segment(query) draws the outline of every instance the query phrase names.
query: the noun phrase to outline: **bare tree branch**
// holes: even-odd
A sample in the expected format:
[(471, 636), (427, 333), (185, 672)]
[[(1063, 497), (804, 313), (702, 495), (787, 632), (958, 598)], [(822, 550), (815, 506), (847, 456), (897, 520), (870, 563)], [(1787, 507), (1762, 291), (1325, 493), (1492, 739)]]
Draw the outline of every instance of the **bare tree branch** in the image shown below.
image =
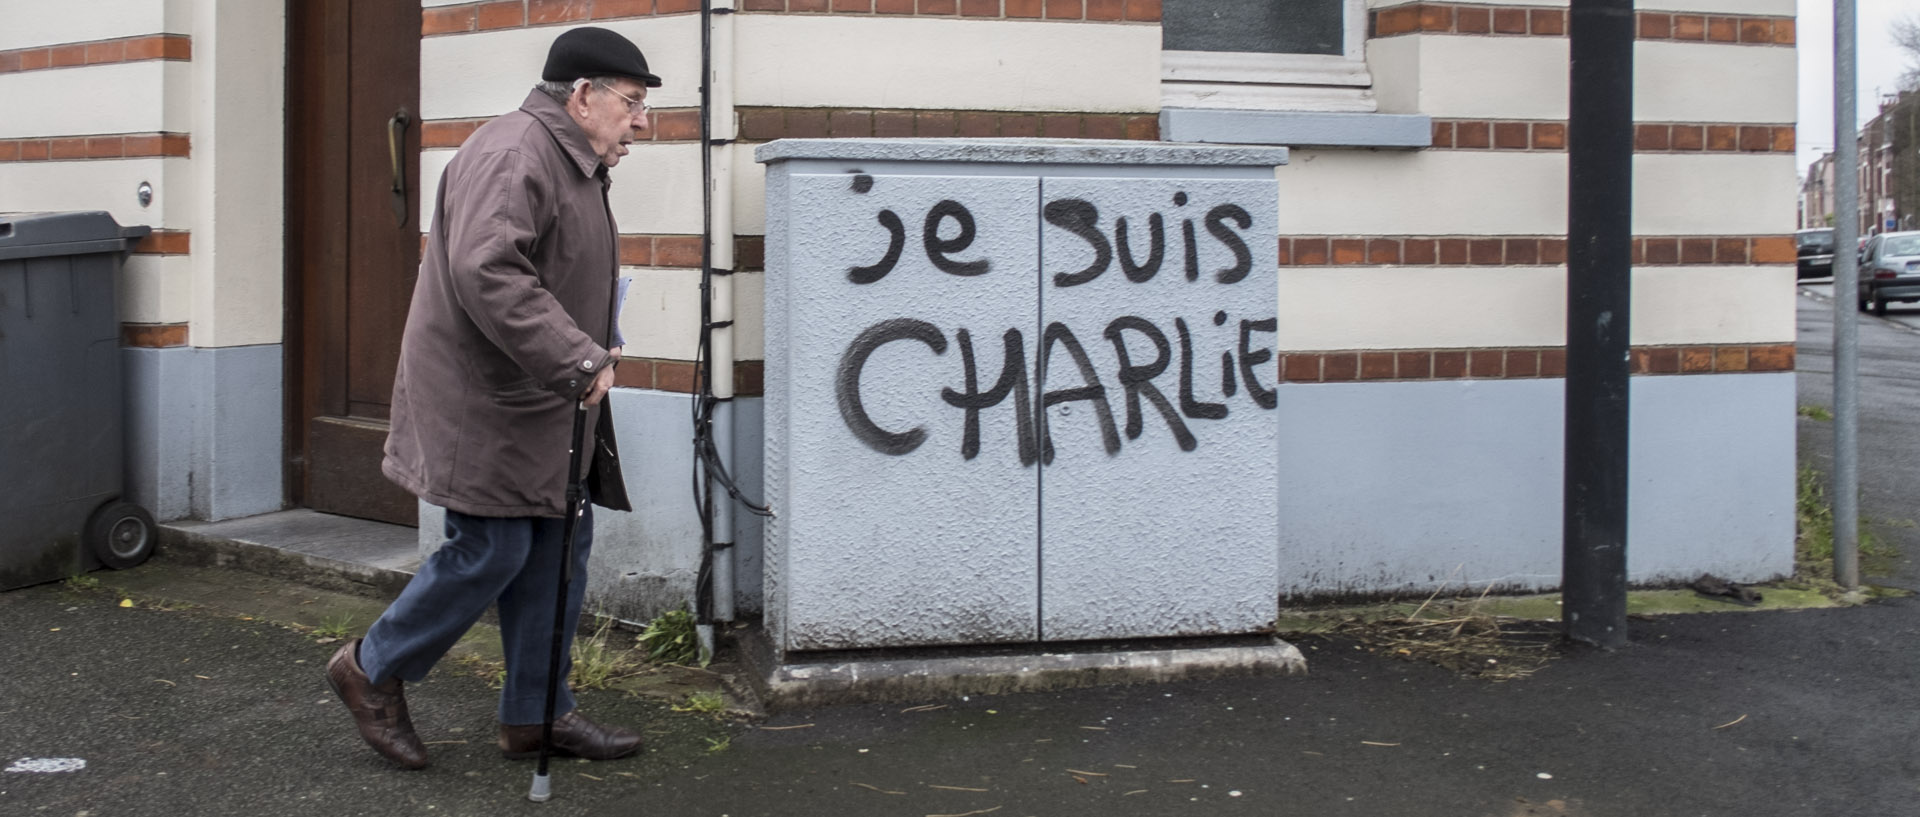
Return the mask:
[(1911, 12), (1895, 19), (1889, 29), (1889, 36), (1894, 45), (1903, 53), (1906, 59), (1906, 65), (1896, 81), (1897, 88), (1902, 91), (1913, 91), (1920, 90), (1920, 12)]

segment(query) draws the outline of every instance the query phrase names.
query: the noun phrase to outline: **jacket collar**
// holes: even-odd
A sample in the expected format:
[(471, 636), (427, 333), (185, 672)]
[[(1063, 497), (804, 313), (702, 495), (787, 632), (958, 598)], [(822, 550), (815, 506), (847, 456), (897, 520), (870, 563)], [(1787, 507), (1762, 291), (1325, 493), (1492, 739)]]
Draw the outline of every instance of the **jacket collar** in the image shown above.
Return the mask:
[(542, 124), (585, 177), (593, 178), (602, 171), (601, 160), (589, 144), (586, 135), (565, 109), (562, 103), (556, 101), (542, 91), (534, 89), (519, 108), (533, 117)]

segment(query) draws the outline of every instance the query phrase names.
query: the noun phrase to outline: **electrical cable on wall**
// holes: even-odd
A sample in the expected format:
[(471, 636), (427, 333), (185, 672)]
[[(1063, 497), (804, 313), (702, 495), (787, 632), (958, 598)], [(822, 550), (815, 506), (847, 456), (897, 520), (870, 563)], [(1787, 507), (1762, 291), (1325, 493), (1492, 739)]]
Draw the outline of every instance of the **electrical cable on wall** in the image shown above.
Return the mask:
[[(713, 434), (713, 414), (723, 400), (712, 393), (713, 374), (710, 353), (713, 330), (732, 326), (733, 321), (715, 322), (712, 315), (713, 278), (717, 275), (733, 275), (734, 269), (716, 269), (713, 263), (713, 201), (714, 178), (711, 149), (727, 140), (714, 140), (711, 133), (712, 97), (712, 14), (731, 13), (732, 9), (713, 10), (711, 0), (701, 0), (701, 42), (700, 139), (702, 148), (703, 214), (700, 297), (701, 303), (700, 335), (696, 353), (692, 407), (693, 449), (692, 495), (702, 528), (702, 549), (696, 581), (695, 619), (702, 626), (713, 622), (713, 567), (716, 551), (714, 496), (708, 485), (718, 485), (732, 499), (751, 513), (768, 518), (774, 514), (766, 505), (754, 503), (743, 494), (720, 455)], [(724, 547), (732, 547), (730, 535)]]

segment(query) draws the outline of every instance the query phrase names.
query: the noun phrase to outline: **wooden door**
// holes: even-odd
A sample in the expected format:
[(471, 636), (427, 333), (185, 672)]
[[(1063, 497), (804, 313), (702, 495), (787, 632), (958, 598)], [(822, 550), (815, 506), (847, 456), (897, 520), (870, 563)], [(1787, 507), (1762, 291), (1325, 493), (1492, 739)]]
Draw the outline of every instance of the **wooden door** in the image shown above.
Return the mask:
[(288, 201), (289, 223), (289, 482), (294, 503), (326, 512), (412, 525), (418, 520), (414, 499), (382, 476), (379, 471), (401, 333), (418, 268), (422, 231), (418, 215), (420, 3), (389, 0), (289, 0)]

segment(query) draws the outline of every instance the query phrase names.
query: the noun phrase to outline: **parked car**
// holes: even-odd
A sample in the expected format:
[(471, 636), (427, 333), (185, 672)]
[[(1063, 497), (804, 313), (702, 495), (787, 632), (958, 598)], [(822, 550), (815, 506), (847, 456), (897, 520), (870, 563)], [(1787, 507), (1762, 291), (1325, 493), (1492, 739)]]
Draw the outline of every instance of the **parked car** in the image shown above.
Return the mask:
[(1863, 311), (1870, 309), (1877, 315), (1885, 315), (1889, 301), (1913, 302), (1920, 301), (1920, 231), (1883, 233), (1869, 238), (1861, 250), (1858, 297), (1859, 308)]
[(1797, 231), (1794, 235), (1797, 248), (1797, 278), (1801, 279), (1831, 276), (1835, 242), (1833, 228), (1818, 228)]

